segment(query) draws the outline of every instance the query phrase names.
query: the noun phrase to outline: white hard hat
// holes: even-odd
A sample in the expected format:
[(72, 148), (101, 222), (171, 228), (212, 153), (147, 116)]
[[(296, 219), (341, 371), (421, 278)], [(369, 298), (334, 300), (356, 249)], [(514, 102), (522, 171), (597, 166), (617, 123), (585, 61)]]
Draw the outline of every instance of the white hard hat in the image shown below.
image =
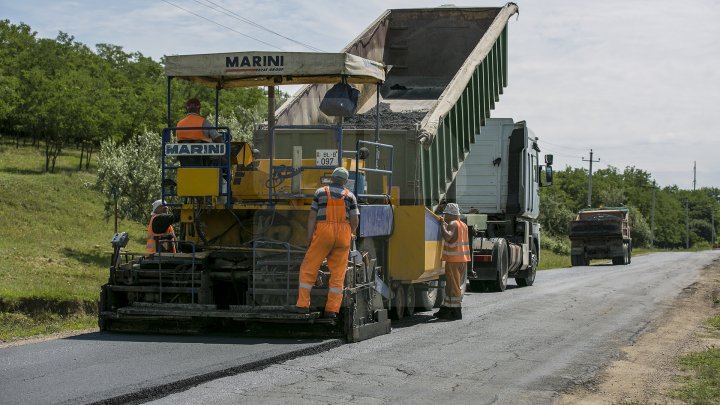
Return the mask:
[(459, 216), (460, 212), (458, 204), (454, 203), (448, 203), (445, 208), (443, 214), (447, 214)]
[(346, 180), (349, 178), (349, 174), (347, 170), (343, 167), (339, 167), (335, 168), (332, 174), (332, 177), (340, 179)]
[(152, 203), (152, 207), (151, 214), (154, 214), (157, 208), (165, 204), (164, 203), (162, 200), (157, 200)]

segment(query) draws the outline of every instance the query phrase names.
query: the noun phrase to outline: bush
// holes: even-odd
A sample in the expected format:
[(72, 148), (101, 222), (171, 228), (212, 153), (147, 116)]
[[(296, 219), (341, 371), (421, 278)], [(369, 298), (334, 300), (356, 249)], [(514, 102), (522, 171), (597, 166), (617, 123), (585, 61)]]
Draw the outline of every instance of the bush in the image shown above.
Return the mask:
[(156, 133), (146, 132), (132, 138), (126, 144), (119, 144), (113, 140), (107, 140), (102, 143), (98, 157), (98, 176), (96, 186), (105, 198), (104, 206), (106, 219), (114, 214), (114, 197), (117, 192), (119, 217), (142, 222), (149, 221), (151, 203), (160, 197), (161, 171), (160, 167), (161, 151), (161, 136)]
[(543, 234), (541, 238), (541, 250), (548, 250), (560, 255), (570, 255), (570, 243), (568, 237), (560, 237), (552, 236), (547, 234)]
[(650, 226), (645, 218), (640, 211), (640, 210), (632, 206), (628, 206), (630, 219), (631, 234), (633, 247), (646, 247), (649, 245), (650, 235)]

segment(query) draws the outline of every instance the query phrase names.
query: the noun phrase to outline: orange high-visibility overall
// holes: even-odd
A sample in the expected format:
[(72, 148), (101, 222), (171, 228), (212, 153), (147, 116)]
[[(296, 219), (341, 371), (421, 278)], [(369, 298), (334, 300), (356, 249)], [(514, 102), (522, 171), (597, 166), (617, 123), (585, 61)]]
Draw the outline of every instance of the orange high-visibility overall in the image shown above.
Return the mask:
[(146, 253), (156, 253), (156, 243), (155, 236), (158, 236), (160, 240), (160, 245), (163, 252), (169, 252), (176, 253), (175, 243), (173, 243), (175, 239), (174, 229), (173, 229), (172, 225), (169, 226), (165, 233), (154, 233), (152, 227), (153, 221), (156, 215), (153, 215), (149, 223), (148, 228), (146, 246)]
[[(192, 141), (213, 142), (207, 134), (205, 130), (198, 129), (186, 130), (182, 130), (178, 129), (176, 132), (177, 141)], [(189, 114), (177, 123), (176, 127), (203, 127), (205, 120), (202, 116), (194, 114)]]
[(457, 226), (457, 238), (455, 242), (451, 243), (445, 243), (442, 254), (442, 258), (445, 262), (445, 273), (446, 279), (444, 307), (461, 307), (462, 297), (461, 283), (463, 279), (463, 273), (467, 268), (467, 264), (471, 259), (467, 225), (460, 220), (456, 220)]
[(302, 308), (308, 308), (310, 304), (310, 292), (316, 281), (319, 270), (323, 260), (327, 257), (327, 264), (330, 271), (329, 289), (325, 312), (339, 313), (342, 301), (344, 284), (351, 238), (351, 228), (346, 216), (345, 198), (348, 194), (348, 189), (344, 190), (342, 198), (338, 199), (333, 199), (330, 193), (329, 187), (325, 186), (325, 191), (328, 196), (325, 221), (317, 221), (309, 247), (300, 268), (298, 298), (296, 306)]

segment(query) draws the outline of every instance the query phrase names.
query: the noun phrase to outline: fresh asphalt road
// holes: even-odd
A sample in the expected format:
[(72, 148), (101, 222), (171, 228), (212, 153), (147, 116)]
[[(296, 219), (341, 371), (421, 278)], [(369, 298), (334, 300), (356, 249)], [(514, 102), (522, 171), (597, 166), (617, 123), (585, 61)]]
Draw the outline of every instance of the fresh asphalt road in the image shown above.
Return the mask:
[(338, 341), (259, 339), (218, 337), (133, 335), (102, 333), (93, 333), (84, 335), (21, 346), (0, 349), (0, 404), (88, 403), (126, 396), (123, 400), (134, 400), (133, 393), (141, 392), (143, 396), (156, 396), (158, 387), (173, 389), (174, 383), (185, 388), (190, 380), (216, 375), (222, 377), (224, 372), (260, 366), (269, 361), (280, 361), (325, 346), (338, 345)]
[(160, 399), (157, 403), (379, 403), (396, 402), (443, 403), (451, 401), (463, 403), (552, 403), (562, 391), (590, 379), (668, 307), (670, 301), (699, 278), (699, 270), (720, 256), (717, 252), (663, 253), (635, 257), (629, 266), (597, 265), (539, 272), (534, 287), (509, 289), (502, 293), (466, 293), (462, 321), (442, 322), (431, 319), (430, 313), (421, 313), (393, 325), (393, 333), (354, 344), (337, 345), (337, 341), (280, 340), (207, 337), (132, 335), (96, 333), (52, 341), (0, 349), (0, 403), (86, 403), (110, 398), (134, 400), (133, 392), (157, 398), (164, 392), (204, 381), (210, 381)]
[(208, 404), (245, 403), (297, 404), (380, 403), (553, 403), (563, 391), (587, 381), (619, 354), (620, 348), (632, 342), (684, 289), (698, 280), (701, 268), (720, 257), (716, 251), (695, 253), (660, 253), (633, 258), (632, 264), (625, 266), (597, 265), (539, 272), (535, 286), (527, 288), (513, 288), (501, 293), (465, 294), (463, 321), (447, 322), (432, 321), (429, 314), (421, 314), (395, 325), (391, 334), (352, 344), (344, 345), (322, 353), (277, 364), (261, 370), (218, 379), (158, 400), (157, 404), (198, 403)]

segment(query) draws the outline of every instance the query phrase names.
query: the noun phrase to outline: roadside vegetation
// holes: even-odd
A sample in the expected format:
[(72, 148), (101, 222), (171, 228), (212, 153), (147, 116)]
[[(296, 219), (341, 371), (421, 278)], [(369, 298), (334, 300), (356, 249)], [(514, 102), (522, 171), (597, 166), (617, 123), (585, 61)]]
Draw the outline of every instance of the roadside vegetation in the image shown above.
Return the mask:
[[(44, 173), (43, 151), (31, 146), (17, 148), (4, 138), (0, 138), (0, 228), (2, 232), (0, 239), (0, 340), (72, 329), (93, 327), (96, 323), (96, 305), (100, 285), (106, 281), (111, 239), (114, 231), (114, 220), (105, 217), (103, 209), (103, 196), (94, 188), (96, 175), (91, 171), (76, 171), (81, 151), (68, 149), (58, 156), (55, 173)], [(136, 250), (144, 249), (145, 224), (120, 219), (118, 227), (131, 235), (129, 249)]]
[[(679, 388), (673, 393), (673, 397), (681, 400), (689, 404), (720, 404), (720, 348), (713, 346), (703, 351), (684, 355), (679, 360), (680, 366), (691, 373), (691, 375), (683, 379)], [(716, 316), (708, 320), (707, 324), (713, 329), (712, 337), (716, 338), (720, 338), (720, 316)]]
[[(621, 171), (613, 166), (593, 172), (592, 207), (613, 207), (624, 206), (630, 209), (631, 232), (634, 256), (656, 251), (685, 250), (686, 236), (685, 201), (688, 208), (688, 241), (692, 251), (710, 249), (718, 227), (717, 220), (713, 225), (713, 218), (718, 216), (720, 205), (716, 199), (720, 196), (720, 188), (701, 188), (697, 190), (681, 190), (677, 186), (659, 187), (655, 188), (654, 243), (650, 249), (652, 218), (652, 203), (653, 181), (650, 173), (634, 167), (627, 167)], [(587, 207), (587, 170), (568, 167), (555, 172), (553, 186), (541, 188), (540, 221), (542, 228), (540, 269), (546, 269), (569, 266), (570, 243), (567, 233), (568, 224), (580, 209)]]

